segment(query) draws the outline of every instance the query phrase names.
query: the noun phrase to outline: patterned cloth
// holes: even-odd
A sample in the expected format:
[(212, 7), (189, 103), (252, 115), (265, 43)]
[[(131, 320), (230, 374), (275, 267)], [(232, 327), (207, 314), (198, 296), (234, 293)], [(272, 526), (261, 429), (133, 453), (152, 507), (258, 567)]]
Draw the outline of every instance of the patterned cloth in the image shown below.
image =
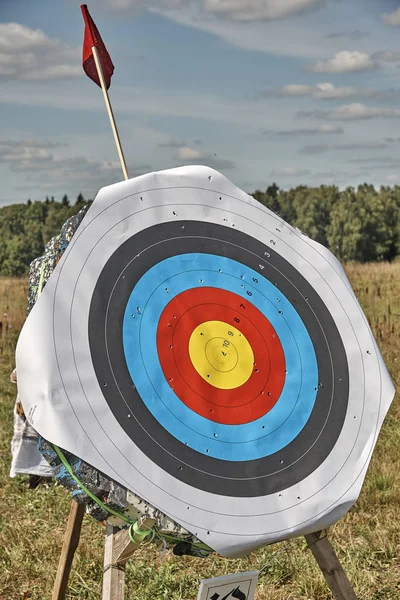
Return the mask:
[[(44, 458), (38, 449), (38, 434), (30, 425), (26, 419), (23, 412), (22, 406), (17, 395), (17, 398), (14, 409), (14, 432), (11, 444), (11, 449), (12, 459), (10, 473), (10, 477), (12, 478), (18, 475), (35, 475), (41, 477), (49, 477), (53, 476), (53, 469)], [(16, 372), (15, 368), (10, 377), (12, 382), (16, 384)]]
[[(14, 411), (14, 431), (11, 446), (12, 459), (10, 473), (10, 478), (22, 474), (36, 475), (43, 477), (53, 477), (53, 469), (44, 458), (37, 448), (38, 440), (38, 434), (28, 423), (23, 412), (22, 406), (17, 396)], [(33, 261), (30, 266), (28, 285), (28, 303), (27, 312), (30, 313), (38, 297), (72, 238), (90, 206), (86, 205), (78, 214), (68, 219), (64, 224), (59, 235), (55, 236), (46, 244), (44, 254)], [(11, 381), (17, 383), (15, 368), (10, 377)]]
[(69, 218), (64, 224), (59, 235), (55, 236), (46, 244), (44, 254), (36, 259), (31, 263), (28, 284), (28, 307), (27, 312), (30, 313), (37, 299), (39, 294), (43, 289), (53, 271), (58, 263), (76, 231), (87, 212), (89, 205), (87, 205), (80, 210), (78, 214)]

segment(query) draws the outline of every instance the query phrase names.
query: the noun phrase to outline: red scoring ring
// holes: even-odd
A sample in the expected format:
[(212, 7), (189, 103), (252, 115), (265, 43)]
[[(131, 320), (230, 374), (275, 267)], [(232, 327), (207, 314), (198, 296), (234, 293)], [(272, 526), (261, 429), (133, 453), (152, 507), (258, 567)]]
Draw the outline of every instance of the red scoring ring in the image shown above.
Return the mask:
[[(178, 319), (173, 333), (172, 346), (179, 351), (173, 353), (176, 365), (182, 378), (193, 391), (214, 405), (229, 408), (244, 406), (253, 401), (267, 385), (270, 369), (270, 358), (268, 348), (262, 336), (253, 324), (244, 316), (238, 317), (236, 311), (229, 307), (214, 303), (192, 306)], [(194, 329), (201, 323), (213, 320), (221, 321), (234, 326), (246, 337), (253, 351), (255, 364), (250, 378), (241, 386), (230, 390), (220, 389), (211, 385), (201, 377), (193, 365), (190, 357), (189, 352), (179, 352), (180, 348), (188, 348), (191, 335)], [(241, 322), (234, 322), (235, 317)]]
[[(157, 346), (160, 363), (166, 378), (178, 397), (192, 410), (203, 417), (222, 424), (243, 424), (256, 420), (268, 412), (276, 403), (281, 393), (285, 379), (285, 360), (282, 346), (274, 329), (266, 317), (252, 304), (232, 292), (216, 288), (202, 287), (188, 290), (173, 298), (165, 308), (160, 318), (157, 333)], [(254, 371), (247, 382), (238, 388), (231, 390), (219, 389), (207, 383), (198, 373), (191, 362), (188, 349), (190, 336), (195, 328), (202, 323), (210, 320), (219, 320), (231, 324), (243, 333), (252, 347), (255, 359)], [(239, 319), (239, 323), (233, 319)]]

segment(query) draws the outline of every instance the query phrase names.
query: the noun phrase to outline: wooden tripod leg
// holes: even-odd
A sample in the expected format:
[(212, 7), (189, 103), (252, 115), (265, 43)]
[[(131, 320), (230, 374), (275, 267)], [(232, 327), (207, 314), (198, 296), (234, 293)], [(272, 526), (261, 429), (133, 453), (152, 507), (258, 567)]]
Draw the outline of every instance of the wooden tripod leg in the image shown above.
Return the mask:
[(64, 600), (74, 555), (79, 543), (80, 536), (83, 518), (85, 513), (85, 505), (72, 500), (71, 503), (69, 516), (59, 563), (55, 582), (52, 595), (52, 600)]
[(116, 548), (118, 539), (119, 529), (107, 523), (106, 527), (106, 531), (104, 549), (104, 563), (102, 600), (124, 600), (125, 576), (125, 562), (119, 563), (116, 556)]
[(319, 531), (305, 536), (308, 546), (312, 552), (326, 580), (326, 581), (336, 600), (357, 600), (357, 597), (344, 571), (332, 546), (325, 532)]
[[(104, 552), (103, 591), (102, 600), (124, 600), (125, 576), (125, 566), (127, 561), (135, 552), (143, 540), (139, 533), (131, 540), (127, 529), (119, 529), (107, 524), (106, 528), (105, 547)], [(152, 528), (156, 520), (152, 518), (143, 515), (138, 524), (140, 530), (144, 531), (147, 536), (148, 530)]]

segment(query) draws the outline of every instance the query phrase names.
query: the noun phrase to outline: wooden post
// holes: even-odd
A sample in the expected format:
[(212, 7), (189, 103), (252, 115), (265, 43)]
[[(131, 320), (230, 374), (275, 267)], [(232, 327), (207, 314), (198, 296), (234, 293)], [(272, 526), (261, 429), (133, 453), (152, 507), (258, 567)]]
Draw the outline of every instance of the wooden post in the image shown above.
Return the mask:
[[(127, 529), (122, 530), (107, 524), (106, 529), (105, 546), (104, 550), (103, 591), (102, 600), (124, 600), (125, 574), (125, 566), (127, 561), (133, 554), (140, 544), (140, 541), (134, 542), (131, 541)], [(143, 517), (140, 521), (140, 528), (151, 528), (156, 520), (152, 518)]]
[(67, 588), (69, 577), (74, 556), (76, 550), (79, 542), (83, 518), (85, 513), (85, 505), (72, 500), (70, 507), (70, 511), (62, 549), (55, 582), (52, 595), (52, 600), (64, 600)]
[(125, 574), (125, 563), (119, 564), (115, 560), (115, 546), (119, 545), (117, 540), (119, 539), (118, 534), (124, 531), (120, 532), (117, 528), (107, 524), (104, 547), (104, 560), (103, 583), (103, 589), (102, 596), (103, 600), (124, 600)]
[(305, 536), (308, 546), (312, 552), (324, 576), (326, 581), (336, 600), (357, 600), (357, 597), (344, 571), (332, 546), (327, 536), (325, 531), (319, 531)]

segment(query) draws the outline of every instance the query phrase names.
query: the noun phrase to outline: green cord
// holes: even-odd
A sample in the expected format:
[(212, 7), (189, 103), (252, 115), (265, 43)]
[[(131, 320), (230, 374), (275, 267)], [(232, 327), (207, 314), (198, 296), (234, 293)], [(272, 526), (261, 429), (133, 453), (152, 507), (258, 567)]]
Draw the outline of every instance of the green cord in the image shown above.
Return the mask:
[[(53, 444), (54, 449), (69, 474), (83, 491), (98, 505), (107, 512), (119, 518), (130, 525), (128, 532), (130, 539), (133, 543), (140, 543), (146, 539), (151, 532), (152, 536), (149, 542), (153, 540), (156, 535), (172, 543), (186, 542), (195, 547), (206, 551), (213, 552), (213, 549), (201, 542), (196, 543), (182, 539), (163, 533), (156, 532), (155, 528), (147, 529), (140, 529), (137, 520), (133, 520), (128, 517), (104, 504), (98, 497), (91, 493), (88, 489), (79, 479), (74, 473), (64, 454), (58, 446)], [(143, 539), (137, 539), (138, 537)]]
[(133, 544), (142, 543), (151, 533), (151, 538), (147, 541), (151, 542), (154, 538), (156, 534), (154, 528), (149, 528), (143, 529), (139, 528), (138, 522), (136, 521), (130, 525), (128, 532), (130, 540)]
[(82, 490), (96, 503), (107, 512), (121, 519), (127, 523), (132, 524), (137, 521), (133, 521), (121, 513), (120, 513), (105, 505), (102, 501), (89, 491), (87, 487), (79, 480), (73, 472), (72, 469), (65, 456), (59, 447), (53, 444), (55, 450), (62, 463), (70, 475)]

